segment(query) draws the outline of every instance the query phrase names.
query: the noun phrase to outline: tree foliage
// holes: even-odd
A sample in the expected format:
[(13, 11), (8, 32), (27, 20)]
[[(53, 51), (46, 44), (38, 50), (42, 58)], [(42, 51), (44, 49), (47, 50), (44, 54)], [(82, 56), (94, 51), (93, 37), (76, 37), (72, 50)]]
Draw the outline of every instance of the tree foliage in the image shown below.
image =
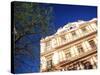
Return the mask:
[(14, 20), (15, 28), (16, 38), (15, 36), (16, 40), (15, 41), (19, 40), (19, 39), (25, 35), (30, 34), (41, 34), (42, 36), (47, 35), (50, 33), (49, 29), (53, 27), (50, 27), (50, 24), (52, 20), (52, 18), (53, 18), (51, 14), (52, 12), (52, 7), (48, 7), (50, 6), (46, 7), (36, 3), (32, 4), (34, 3), (24, 3), (20, 2), (22, 3), (18, 2), (20, 3), (15, 3), (14, 10)]
[[(52, 18), (53, 20), (52, 13), (52, 7), (48, 6), (50, 5), (44, 6), (44, 4), (34, 3), (19, 2), (15, 2), (14, 5), (14, 27), (15, 39), (14, 43), (15, 41), (14, 57), (14, 71), (18, 73), (33, 72), (37, 72), (40, 67), (40, 56), (39, 57), (40, 53), (40, 39), (41, 37), (45, 37), (46, 35), (50, 35), (54, 30), (53, 31), (54, 26), (50, 24), (52, 24)], [(34, 67), (36, 68), (33, 67), (36, 66), (37, 66), (38, 67)], [(36, 65), (39, 65), (39, 66), (38, 66)]]

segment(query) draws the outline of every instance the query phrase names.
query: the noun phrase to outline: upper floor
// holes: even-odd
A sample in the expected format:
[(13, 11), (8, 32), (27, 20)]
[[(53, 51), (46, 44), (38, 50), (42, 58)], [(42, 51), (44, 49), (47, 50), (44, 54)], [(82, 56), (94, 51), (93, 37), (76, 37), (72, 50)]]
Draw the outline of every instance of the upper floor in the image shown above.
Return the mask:
[(41, 47), (41, 53), (42, 53), (52, 50), (52, 49), (63, 45), (71, 42), (79, 39), (83, 37), (85, 38), (85, 36), (87, 36), (97, 31), (97, 19), (95, 18), (89, 21), (81, 21), (69, 23), (63, 27), (58, 29), (56, 33), (53, 35), (45, 37), (47, 38), (42, 38), (41, 41), (40, 45)]

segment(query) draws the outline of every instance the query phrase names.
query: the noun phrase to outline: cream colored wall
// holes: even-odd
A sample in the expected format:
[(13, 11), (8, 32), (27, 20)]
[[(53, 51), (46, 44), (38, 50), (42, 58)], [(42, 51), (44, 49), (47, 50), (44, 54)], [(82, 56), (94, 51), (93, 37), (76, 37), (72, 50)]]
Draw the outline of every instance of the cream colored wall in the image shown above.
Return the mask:
[[(53, 59), (54, 60), (53, 63), (56, 64), (61, 61), (66, 60), (65, 54), (67, 51), (65, 53), (65, 49), (69, 49), (71, 53), (72, 57), (79, 55), (76, 45), (80, 43), (82, 46), (84, 50), (84, 52), (87, 52), (92, 50), (92, 49), (88, 42), (89, 39), (93, 39), (97, 45), (97, 40), (96, 35), (97, 37), (96, 33), (92, 35), (84, 38), (82, 39), (67, 45), (68, 46), (64, 46), (57, 49), (54, 48), (63, 44), (61, 38), (61, 34), (54, 37), (55, 38), (51, 38), (49, 39), (50, 41), (48, 42), (52, 43), (50, 44), (51, 46), (51, 50), (50, 48), (51, 52), (48, 53), (49, 52), (46, 52), (46, 54), (45, 53), (45, 49), (47, 49), (46, 46), (46, 44), (45, 44), (47, 41), (41, 42), (41, 52), (43, 55), (41, 56), (46, 58), (46, 60)], [(67, 43), (79, 38), (94, 32), (97, 30), (95, 23), (91, 22), (93, 23), (92, 24), (90, 23), (85, 25), (87, 25), (86, 28), (88, 32), (85, 34), (82, 33), (81, 27), (77, 28), (79, 29), (74, 30), (78, 36), (75, 38), (72, 37), (71, 32), (69, 32), (67, 33), (66, 31), (66, 35), (64, 32), (63, 36), (64, 34), (66, 39), (65, 43)], [(57, 53), (56, 53), (54, 54), (54, 50), (56, 52), (57, 50), (58, 54), (58, 56), (57, 58)], [(93, 63), (93, 59), (89, 60)], [(49, 50), (46, 50), (47, 51)], [(56, 57), (55, 55), (56, 54)]]
[[(81, 28), (79, 26), (79, 29), (73, 31), (75, 31), (77, 35), (76, 39), (75, 37), (74, 39), (72, 35), (70, 34), (72, 33), (66, 33), (65, 36), (66, 40), (65, 43), (72, 41), (81, 37), (85, 35), (83, 34)], [(59, 36), (55, 36), (54, 38), (50, 38), (52, 39), (48, 42), (51, 42), (51, 47), (49, 48), (55, 48), (55, 47), (60, 45), (64, 43), (61, 42), (61, 37)], [(87, 25), (86, 28), (88, 32), (85, 34), (89, 34), (95, 31), (96, 31), (97, 28), (96, 27), (95, 23), (90, 24), (92, 23), (88, 24), (85, 25)], [(44, 47), (44, 45), (42, 45), (41, 50), (46, 49)], [(46, 40), (45, 44), (47, 42)], [(45, 46), (45, 47), (46, 47), (47, 46)], [(42, 48), (43, 46), (43, 49)]]

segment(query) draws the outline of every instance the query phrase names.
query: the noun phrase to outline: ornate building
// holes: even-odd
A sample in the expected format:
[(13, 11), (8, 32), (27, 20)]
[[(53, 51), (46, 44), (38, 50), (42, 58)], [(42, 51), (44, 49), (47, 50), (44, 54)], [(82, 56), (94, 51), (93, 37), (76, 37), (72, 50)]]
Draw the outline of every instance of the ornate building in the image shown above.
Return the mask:
[(64, 27), (58, 29), (56, 33), (50, 36), (45, 37), (47, 38), (42, 38), (41, 41), (40, 46), (41, 44), (41, 53), (40, 57), (41, 61), (41, 72), (58, 71), (76, 70), (89, 69), (96, 69), (97, 67), (97, 18), (95, 18), (93, 19), (88, 21), (84, 21), (80, 20), (78, 22), (74, 22), (66, 24)]

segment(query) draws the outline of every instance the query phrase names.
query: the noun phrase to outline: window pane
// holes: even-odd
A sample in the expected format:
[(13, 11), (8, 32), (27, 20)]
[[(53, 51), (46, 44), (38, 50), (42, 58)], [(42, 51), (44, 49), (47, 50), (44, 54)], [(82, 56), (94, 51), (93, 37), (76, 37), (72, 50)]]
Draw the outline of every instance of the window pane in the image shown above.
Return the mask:
[(50, 70), (52, 67), (52, 60), (48, 60), (47, 63), (47, 68)]
[(72, 33), (71, 33), (73, 37), (76, 37), (76, 34), (74, 30)]
[(77, 45), (78, 52), (80, 53), (84, 52), (84, 50), (82, 46), (81, 45)]
[(90, 40), (89, 43), (90, 44), (92, 48), (96, 48), (96, 44), (95, 44), (94, 40)]
[(81, 29), (83, 33), (87, 33), (87, 29), (85, 27)]
[(93, 69), (93, 67), (90, 62), (86, 62), (85, 64), (84, 62), (84, 69)]
[(61, 36), (61, 40), (63, 44), (64, 43), (66, 42), (66, 37), (65, 36)]
[(50, 47), (50, 41), (47, 41), (46, 44), (46, 49), (47, 51), (50, 50), (51, 45)]

